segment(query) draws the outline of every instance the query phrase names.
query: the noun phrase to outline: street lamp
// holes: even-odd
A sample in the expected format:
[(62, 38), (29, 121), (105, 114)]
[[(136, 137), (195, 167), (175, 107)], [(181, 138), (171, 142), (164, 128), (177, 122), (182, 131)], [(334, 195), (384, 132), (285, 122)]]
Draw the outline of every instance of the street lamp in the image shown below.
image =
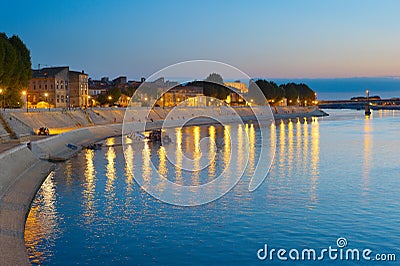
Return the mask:
[(22, 91), (22, 95), (26, 96), (25, 97), (26, 111), (28, 114), (28, 104), (27, 97), (27, 93), (24, 89), (24, 91)]
[(44, 94), (46, 98), (46, 102), (48, 103), (48, 109), (50, 112), (50, 103), (48, 101), (48, 93), (46, 93)]
[(91, 96), (89, 94), (87, 97), (87, 106), (90, 107), (90, 100)]
[(108, 96), (109, 104), (110, 106), (111, 104), (112, 96)]

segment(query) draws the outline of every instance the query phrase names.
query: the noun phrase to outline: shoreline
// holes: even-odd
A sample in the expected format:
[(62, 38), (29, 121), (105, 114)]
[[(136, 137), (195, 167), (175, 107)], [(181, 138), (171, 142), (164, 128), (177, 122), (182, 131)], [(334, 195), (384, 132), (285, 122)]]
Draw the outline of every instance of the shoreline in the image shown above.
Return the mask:
[[(41, 185), (48, 176), (54, 170), (54, 164), (48, 161), (63, 161), (72, 157), (82, 150), (83, 146), (100, 141), (108, 137), (122, 135), (122, 123), (111, 123), (100, 125), (82, 127), (53, 136), (39, 140), (29, 142), (30, 149), (27, 144), (22, 144), (0, 154), (0, 165), (3, 169), (7, 169), (10, 171), (2, 172), (0, 180), (0, 251), (2, 255), (0, 259), (0, 265), (7, 264), (30, 265), (30, 263), (26, 249), (24, 239), (24, 231), (26, 218), (30, 210), (31, 203)], [(283, 109), (284, 112), (274, 114), (275, 121), (279, 120), (304, 118), (306, 119), (317, 116), (324, 116), (328, 114), (318, 109), (307, 112), (290, 112), (290, 109)], [(139, 122), (131, 123), (142, 129), (143, 124), (146, 123), (147, 128), (151, 129), (160, 128), (164, 122), (159, 116), (158, 120), (150, 122)], [(241, 116), (243, 121), (250, 121), (256, 118), (254, 115)], [(193, 124), (209, 124), (211, 120), (207, 119), (203, 121), (192, 121)], [(175, 119), (174, 123), (168, 123), (170, 127), (174, 127), (180, 121)], [(264, 118), (272, 121), (271, 116), (264, 116)], [(221, 115), (226, 121), (231, 118)], [(303, 111), (307, 109), (300, 109)]]

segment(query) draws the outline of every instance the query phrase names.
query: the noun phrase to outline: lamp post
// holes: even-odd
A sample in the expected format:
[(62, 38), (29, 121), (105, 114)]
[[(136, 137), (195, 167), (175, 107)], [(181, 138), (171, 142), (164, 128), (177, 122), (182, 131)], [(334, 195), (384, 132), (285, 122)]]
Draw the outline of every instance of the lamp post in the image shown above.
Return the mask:
[(112, 96), (108, 96), (109, 103), (110, 107), (111, 105)]
[(87, 97), (87, 107), (90, 107), (90, 100), (91, 96), (89, 94)]
[(46, 98), (46, 102), (48, 103), (48, 109), (50, 113), (50, 103), (48, 101), (48, 93), (46, 93), (44, 94)]
[(22, 91), (22, 95), (26, 96), (25, 97), (26, 111), (28, 114), (28, 106), (27, 95), (27, 91), (23, 90), (25, 91)]
[(365, 114), (366, 116), (370, 116), (371, 114), (370, 108), (369, 105), (369, 91), (367, 88), (366, 93), (366, 102), (367, 100), (365, 107)]

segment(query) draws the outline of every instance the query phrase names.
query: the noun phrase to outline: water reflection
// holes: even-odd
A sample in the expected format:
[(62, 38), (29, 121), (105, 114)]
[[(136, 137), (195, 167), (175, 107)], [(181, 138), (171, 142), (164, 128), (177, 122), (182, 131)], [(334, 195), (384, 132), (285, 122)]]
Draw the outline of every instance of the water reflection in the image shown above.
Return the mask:
[(224, 129), (223, 134), (224, 143), (223, 158), (224, 168), (228, 176), (230, 174), (230, 170), (228, 166), (229, 166), (231, 154), (231, 136), (230, 132), (232, 128), (232, 126), (230, 125), (224, 125)]
[(106, 168), (106, 175), (107, 179), (106, 182), (105, 191), (106, 205), (108, 210), (112, 210), (115, 202), (116, 191), (115, 190), (114, 182), (116, 178), (116, 171), (115, 162), (116, 156), (115, 149), (112, 145), (116, 142), (114, 138), (109, 138), (106, 143), (109, 145), (107, 152), (105, 155), (107, 161)]
[(182, 174), (182, 163), (183, 157), (182, 159), (183, 154), (182, 147), (182, 129), (180, 128), (176, 128), (175, 131), (176, 137), (176, 141), (175, 160), (176, 164), (175, 165), (175, 173), (176, 177), (175, 182), (178, 184), (182, 184), (182, 178), (181, 180)]
[(85, 222), (86, 224), (90, 224), (96, 214), (95, 201), (95, 186), (96, 188), (95, 179), (95, 169), (93, 160), (94, 156), (94, 150), (87, 149), (86, 151), (85, 149), (86, 167), (84, 174), (85, 180), (84, 185), (84, 189), (82, 193), (83, 195), (83, 201), (82, 201), (84, 213), (83, 214), (86, 219)]
[(208, 158), (210, 165), (209, 163), (208, 172), (209, 180), (207, 181), (210, 181), (214, 179), (216, 171), (215, 166), (216, 168), (216, 160), (215, 155), (217, 151), (216, 150), (216, 130), (215, 126), (210, 126), (208, 130), (210, 140), (209, 145), (209, 158)]
[(128, 196), (131, 193), (133, 184), (133, 174), (135, 170), (134, 157), (134, 150), (132, 146), (133, 145), (127, 145), (127, 146), (124, 152), (125, 162), (125, 169), (126, 183), (127, 187), (126, 190)]
[(320, 140), (319, 125), (318, 118), (313, 118), (311, 126), (311, 165), (310, 169), (311, 173), (310, 198), (310, 203), (309, 208), (312, 208), (311, 209), (317, 205), (318, 198), (317, 197), (317, 192), (316, 192), (318, 184), (319, 176), (319, 168), (320, 146)]
[(371, 169), (372, 151), (372, 127), (371, 118), (367, 116), (366, 115), (364, 122), (364, 148), (363, 152), (364, 162), (363, 167), (362, 182), (362, 186), (363, 192), (361, 193), (365, 196), (367, 193), (369, 189), (369, 178)]
[[(277, 144), (276, 160), (269, 179), (254, 193), (248, 193), (248, 182), (239, 182), (235, 189), (217, 201), (200, 207), (184, 208), (169, 205), (153, 199), (133, 181), (133, 173), (150, 183), (151, 163), (172, 181), (186, 185), (208, 182), (220, 173), (225, 166), (231, 164), (227, 171), (233, 175), (245, 150), (238, 150), (239, 144), (249, 138), (249, 162), (245, 177), (249, 178), (260, 150), (257, 140), (260, 129), (250, 124), (243, 126), (236, 125), (200, 127), (200, 130), (189, 127), (175, 130), (176, 142), (172, 148), (176, 164), (171, 165), (165, 155), (165, 147), (152, 143), (131, 143), (125, 150), (126, 164), (120, 147), (106, 147), (99, 151), (85, 151), (66, 164), (62, 163), (55, 179), (48, 179), (37, 194), (27, 220), (25, 235), (26, 243), (32, 262), (43, 264), (70, 263), (93, 264), (97, 262), (108, 264), (152, 264), (155, 260), (148, 254), (156, 254), (159, 264), (173, 264), (172, 258), (180, 257), (185, 262), (191, 262), (194, 253), (217, 261), (228, 258), (220, 254), (232, 254), (239, 251), (237, 264), (250, 264), (255, 261), (248, 256), (268, 237), (275, 245), (290, 246), (296, 243), (301, 247), (309, 242), (316, 247), (321, 243), (332, 243), (332, 235), (343, 234), (367, 246), (380, 235), (386, 235), (379, 248), (383, 250), (396, 250), (396, 223), (399, 212), (397, 194), (399, 183), (393, 172), (398, 170), (398, 151), (395, 147), (398, 129), (393, 122), (399, 123), (399, 112), (396, 120), (391, 120), (392, 111), (383, 111), (381, 120), (377, 111), (374, 119), (361, 120), (360, 115), (354, 122), (354, 113), (345, 113), (351, 119), (342, 124), (315, 118), (309, 121), (295, 119), (291, 121), (272, 123), (266, 131), (270, 133), (270, 143), (273, 148)], [(195, 158), (200, 155), (194, 142), (205, 136), (210, 136), (209, 149), (216, 152), (216, 158), (209, 157), (211, 165), (195, 178), (195, 173), (181, 169), (183, 151)], [(339, 151), (344, 163), (336, 176), (329, 171), (336, 168)], [(371, 220), (371, 213), (382, 213)], [(382, 176), (374, 176), (375, 171), (382, 171)], [(107, 144), (115, 143), (114, 139), (108, 139)], [(110, 204), (116, 199), (118, 204)], [(271, 149), (271, 158), (275, 155)], [(359, 211), (360, 202), (363, 208)]]
[[(288, 188), (295, 189), (301, 189), (307, 195), (309, 195), (303, 204), (309, 209), (313, 209), (318, 203), (318, 185), (320, 173), (320, 167), (319, 163), (320, 157), (320, 134), (318, 118), (314, 118), (309, 121), (297, 119), (284, 121), (282, 120), (276, 123), (279, 130), (275, 133), (275, 123), (271, 124), (271, 146), (277, 141), (277, 158), (275, 165), (272, 170), (272, 176), (277, 176), (281, 178), (273, 181), (280, 187), (285, 187), (289, 190), (281, 190), (282, 197), (286, 196), (291, 196), (294, 192)], [(307, 178), (300, 182), (306, 182), (307, 186), (299, 188), (297, 183), (301, 180), (296, 180), (295, 176), (302, 176)], [(276, 134), (278, 134), (278, 139), (276, 140)], [(285, 185), (283, 184), (290, 184), (290, 186)]]
[(24, 238), (30, 260), (34, 263), (39, 264), (53, 255), (52, 249), (48, 249), (44, 250), (39, 247), (43, 244), (41, 243), (46, 241), (50, 247), (54, 245), (54, 242), (59, 234), (60, 234), (59, 225), (60, 214), (58, 213), (55, 205), (56, 201), (56, 197), (55, 186), (53, 178), (54, 173), (51, 173), (42, 185), (35, 198), (36, 204), (33, 205), (26, 220)]

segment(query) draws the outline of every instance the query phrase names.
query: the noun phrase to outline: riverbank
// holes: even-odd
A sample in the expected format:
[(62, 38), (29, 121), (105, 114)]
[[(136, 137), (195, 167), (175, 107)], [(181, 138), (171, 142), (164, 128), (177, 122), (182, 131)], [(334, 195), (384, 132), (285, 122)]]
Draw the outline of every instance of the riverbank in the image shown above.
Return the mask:
[[(23, 235), (26, 216), (29, 210), (30, 204), (36, 192), (52, 170), (53, 164), (47, 161), (63, 161), (75, 155), (86, 145), (97, 142), (108, 137), (122, 134), (122, 123), (124, 119), (125, 109), (110, 108), (106, 109), (78, 110), (73, 111), (33, 112), (27, 113), (20, 110), (2, 112), (3, 124), (5, 120), (8, 129), (13, 131), (21, 142), (25, 137), (25, 142), (0, 154), (0, 164), (2, 171), (0, 177), (0, 251), (2, 255), (0, 259), (0, 264), (25, 265), (29, 264), (24, 243)], [(152, 111), (148, 114), (142, 109), (136, 110), (129, 122), (138, 130), (146, 124), (147, 128), (154, 129), (162, 126), (165, 118), (167, 118), (168, 110), (160, 108)], [(297, 119), (302, 117), (307, 118), (326, 115), (318, 109), (300, 108), (275, 108), (274, 119)], [(48, 126), (51, 132), (58, 130), (63, 133), (34, 141), (30, 141), (29, 136), (32, 136), (37, 126)], [(256, 119), (250, 108), (241, 107), (234, 110), (245, 120)], [(212, 111), (223, 120), (229, 121), (229, 114), (222, 112), (219, 108)], [(188, 114), (205, 114), (204, 108), (185, 109)], [(272, 120), (271, 114), (260, 113), (261, 117)], [(169, 126), (174, 126), (176, 121), (179, 125), (179, 118), (175, 118), (174, 123), (168, 123)], [(209, 123), (208, 119), (200, 122), (195, 120), (190, 123)], [(76, 123), (80, 118), (83, 123)]]

